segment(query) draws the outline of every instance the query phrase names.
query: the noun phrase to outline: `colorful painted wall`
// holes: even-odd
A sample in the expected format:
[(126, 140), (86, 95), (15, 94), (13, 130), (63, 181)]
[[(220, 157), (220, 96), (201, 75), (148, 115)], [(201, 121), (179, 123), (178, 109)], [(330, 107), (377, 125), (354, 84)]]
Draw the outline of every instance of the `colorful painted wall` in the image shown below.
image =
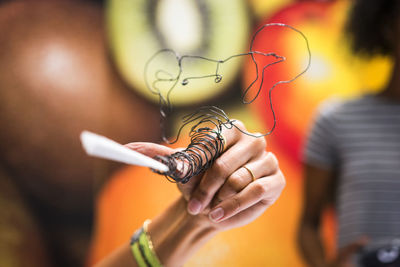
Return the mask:
[[(85, 262), (89, 265), (101, 259), (121, 244), (128, 241), (132, 233), (148, 218), (152, 218), (166, 207), (179, 193), (174, 184), (144, 168), (127, 167), (88, 157), (83, 152), (78, 136), (82, 130), (91, 130), (123, 143), (138, 141), (161, 142), (158, 102), (145, 86), (143, 72), (147, 59), (159, 49), (169, 47), (181, 54), (193, 54), (215, 59), (224, 59), (234, 54), (248, 52), (251, 37), (261, 25), (273, 22), (285, 23), (300, 30), (308, 39), (312, 56), (311, 65), (307, 73), (292, 83), (279, 85), (272, 94), (278, 124), (273, 134), (267, 137), (268, 149), (276, 154), (287, 181), (287, 185), (280, 199), (264, 214), (248, 226), (222, 233), (208, 243), (185, 266), (303, 266), (296, 247), (296, 230), (301, 209), (303, 180), (302, 176), (301, 151), (315, 111), (321, 101), (330, 97), (352, 97), (363, 93), (377, 91), (384, 85), (391, 66), (387, 59), (377, 58), (369, 61), (354, 57), (348, 47), (348, 40), (343, 33), (343, 26), (351, 0), (302, 1), (288, 0), (74, 0), (2, 0), (0, 7), (0, 266), (80, 266)], [(261, 93), (252, 105), (243, 105), (240, 99), (244, 89), (254, 80), (256, 73), (250, 58), (242, 57), (221, 66), (222, 81), (216, 84), (213, 78), (194, 81), (185, 86), (178, 86), (170, 96), (176, 107), (168, 128), (171, 135), (180, 124), (180, 117), (202, 104), (216, 105), (224, 109), (230, 117), (242, 120), (250, 131), (267, 132), (273, 124), (267, 96), (270, 86), (280, 80), (289, 80), (303, 69), (308, 59), (304, 40), (296, 33), (286, 28), (268, 28), (256, 37), (253, 49), (264, 52), (274, 52), (285, 57), (286, 61), (268, 68)], [(215, 65), (197, 59), (185, 63), (185, 75), (201, 75), (215, 72)], [(335, 215), (327, 212), (323, 232), (329, 252), (334, 253)], [(169, 57), (157, 58), (156, 65), (172, 72), (176, 71), (176, 59)], [(176, 146), (185, 146), (189, 141), (183, 136)], [(260, 66), (267, 62), (263, 57), (254, 56)]]
[[(252, 34), (263, 24), (277, 22), (288, 24), (302, 31), (309, 41), (312, 55), (311, 67), (306, 74), (294, 82), (278, 86), (273, 92), (273, 104), (276, 111), (278, 124), (276, 130), (268, 138), (268, 149), (276, 154), (287, 180), (287, 186), (278, 202), (253, 223), (245, 227), (221, 234), (212, 240), (189, 261), (186, 266), (302, 266), (302, 262), (296, 248), (296, 230), (301, 210), (302, 194), (302, 176), (301, 151), (316, 108), (320, 102), (329, 97), (349, 98), (364, 93), (377, 91), (383, 86), (390, 68), (390, 63), (387, 59), (379, 58), (369, 61), (353, 57), (348, 47), (348, 40), (343, 33), (343, 27), (350, 1), (269, 1), (253, 0), (247, 2), (252, 28), (246, 38), (248, 44)], [(135, 229), (139, 227), (146, 218), (151, 218), (165, 207), (167, 202), (178, 194), (175, 186), (160, 177), (140, 168), (130, 167), (116, 174), (99, 196), (95, 236), (90, 262), (94, 262), (125, 241)], [(253, 105), (245, 106), (238, 101), (226, 100), (222, 97), (222, 101), (229, 101), (227, 111), (233, 117), (242, 119), (251, 130), (265, 132), (269, 130), (272, 124), (271, 111), (268, 107), (267, 91), (275, 82), (292, 78), (304, 68), (308, 57), (304, 41), (296, 34), (285, 28), (267, 30), (258, 36), (254, 44), (254, 51), (275, 52), (286, 57), (287, 61), (268, 69), (262, 93)], [(239, 79), (232, 79), (233, 83), (221, 89), (223, 94), (246, 88), (255, 77), (255, 67), (248, 58), (239, 65)], [(333, 254), (335, 229), (334, 214), (327, 213), (323, 231), (329, 253)], [(262, 66), (267, 63), (266, 58), (256, 57), (257, 62)], [(223, 45), (228, 48), (231, 44), (226, 41)], [(235, 71), (235, 67), (228, 71)]]

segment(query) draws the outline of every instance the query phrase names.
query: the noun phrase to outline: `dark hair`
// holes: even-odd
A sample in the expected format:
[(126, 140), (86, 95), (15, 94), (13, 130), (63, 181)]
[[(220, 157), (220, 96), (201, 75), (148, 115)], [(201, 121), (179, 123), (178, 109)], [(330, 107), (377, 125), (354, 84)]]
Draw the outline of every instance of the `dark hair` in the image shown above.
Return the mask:
[(353, 8), (350, 11), (346, 27), (347, 34), (350, 39), (353, 51), (359, 54), (369, 56), (379, 54), (392, 56), (394, 53), (397, 29), (400, 19), (400, 0), (354, 0)]

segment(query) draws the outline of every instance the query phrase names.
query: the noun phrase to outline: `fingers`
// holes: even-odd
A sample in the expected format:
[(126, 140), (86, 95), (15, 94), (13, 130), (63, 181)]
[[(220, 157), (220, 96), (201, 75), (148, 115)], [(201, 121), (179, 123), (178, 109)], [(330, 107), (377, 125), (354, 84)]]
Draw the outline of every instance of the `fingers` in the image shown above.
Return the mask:
[(268, 207), (268, 206), (261, 202), (259, 202), (254, 205), (240, 212), (234, 216), (230, 218), (216, 224), (220, 229), (225, 230), (243, 226), (253, 221), (257, 218), (264, 213), (264, 212)]
[(351, 257), (362, 249), (368, 243), (368, 239), (366, 236), (362, 236), (357, 240), (341, 248), (339, 251), (335, 262), (338, 264), (344, 264), (350, 261)]
[(172, 149), (168, 147), (161, 145), (153, 143), (141, 142), (133, 142), (135, 143), (130, 143), (125, 145), (125, 147), (129, 148), (138, 152), (146, 155), (150, 157), (153, 157), (161, 155), (168, 155), (173, 153), (177, 150), (176, 149)]
[(258, 203), (261, 203), (267, 207), (273, 204), (280, 195), (286, 183), (283, 174), (278, 170), (275, 174), (262, 178), (258, 179), (251, 183), (240, 192), (225, 200), (220, 203), (214, 208), (213, 208), (209, 214), (210, 219), (215, 222), (219, 222), (227, 219), (241, 212)]
[[(211, 168), (206, 171), (201, 181), (193, 192), (191, 199), (188, 204), (188, 211), (192, 214), (197, 214), (204, 210), (204, 208), (208, 206), (218, 190), (219, 190), (229, 176), (252, 159), (257, 157), (265, 151), (266, 143), (265, 138), (255, 138), (242, 134), (238, 129), (232, 128), (234, 129), (224, 130), (223, 134), (226, 140), (226, 146), (227, 150), (216, 160)], [(243, 127), (241, 124), (239, 127)]]
[(272, 153), (264, 151), (261, 156), (254, 160), (247, 163), (242, 167), (237, 170), (230, 176), (228, 178), (218, 192), (216, 197), (214, 199), (214, 205), (236, 194), (246, 187), (249, 183), (253, 182), (253, 174), (255, 179), (266, 176), (276, 173), (278, 169), (278, 165), (277, 161), (275, 157)]

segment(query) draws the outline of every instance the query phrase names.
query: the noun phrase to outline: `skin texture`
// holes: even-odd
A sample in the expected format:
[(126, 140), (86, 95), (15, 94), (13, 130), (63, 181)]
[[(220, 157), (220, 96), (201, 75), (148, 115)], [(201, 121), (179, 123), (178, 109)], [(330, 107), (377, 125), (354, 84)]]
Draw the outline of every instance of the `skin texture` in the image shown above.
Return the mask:
[[(304, 192), (305, 196), (303, 206), (303, 213), (301, 218), (298, 236), (298, 244), (305, 260), (310, 266), (316, 266), (347, 267), (352, 266), (350, 260), (352, 256), (368, 243), (368, 237), (363, 236), (344, 247), (339, 249), (334, 259), (330, 260), (326, 258), (319, 231), (321, 224), (320, 224), (322, 215), (327, 205), (332, 205), (332, 196), (335, 196), (336, 188), (335, 184), (338, 177), (335, 174), (335, 170), (326, 170), (313, 166), (306, 166), (305, 171), (305, 185)], [(400, 102), (400, 41), (399, 37), (400, 31), (400, 19), (398, 19), (397, 34), (394, 35), (395, 40), (394, 61), (394, 67), (389, 81), (387, 86), (379, 95), (386, 98)]]
[[(145, 141), (157, 142), (160, 136), (158, 108), (139, 97), (120, 79), (109, 57), (103, 22), (103, 14), (100, 6), (90, 3), (77, 3), (73, 1), (13, 1), (0, 5), (0, 126), (0, 166), (3, 173), (21, 197), (17, 202), (12, 194), (8, 201), (17, 203), (21, 210), (29, 216), (38, 233), (43, 231), (47, 233), (41, 237), (53, 264), (60, 266), (76, 266), (82, 263), (88, 246), (91, 230), (94, 197), (103, 182), (118, 165), (113, 165), (104, 161), (92, 159), (86, 156), (81, 148), (78, 137), (80, 132), (85, 129), (100, 133), (120, 142)], [(11, 214), (1, 218), (9, 224), (23, 218)], [(10, 190), (0, 186), (0, 195), (6, 195)]]
[[(223, 130), (223, 134), (226, 140), (226, 150), (217, 160), (210, 169), (199, 175), (191, 178), (187, 184), (179, 185), (182, 196), (174, 202), (149, 225), (149, 232), (157, 255), (164, 266), (181, 266), (206, 242), (218, 233), (230, 229), (243, 226), (253, 221), (278, 199), (285, 185), (285, 179), (278, 166), (278, 162), (272, 153), (265, 152), (266, 142), (264, 138), (255, 138), (245, 135), (235, 128), (227, 130)], [(137, 266), (132, 256), (128, 243), (126, 243), (97, 265), (98, 267), (117, 266)], [(167, 147), (150, 143), (130, 143), (127, 147), (151, 156), (157, 155), (170, 154), (176, 151)], [(255, 179), (253, 182), (250, 172), (243, 168), (244, 164), (254, 173)], [(234, 124), (245, 130), (242, 123), (236, 121)], [(199, 203), (194, 210), (193, 201)]]

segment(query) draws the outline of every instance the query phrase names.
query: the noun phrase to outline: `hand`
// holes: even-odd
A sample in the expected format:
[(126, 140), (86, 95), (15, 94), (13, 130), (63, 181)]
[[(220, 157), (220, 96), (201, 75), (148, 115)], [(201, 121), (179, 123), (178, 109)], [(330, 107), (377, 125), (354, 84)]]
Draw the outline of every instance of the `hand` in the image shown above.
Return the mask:
[[(244, 134), (235, 128), (230, 129), (224, 129), (222, 133), (226, 140), (225, 152), (214, 162), (213, 166), (200, 175), (191, 178), (188, 184), (178, 185), (183, 195), (188, 202), (188, 212), (194, 215), (200, 214), (207, 215), (216, 228), (223, 230), (244, 225), (252, 221), (260, 215), (277, 200), (285, 185), (285, 179), (278, 166), (278, 162), (273, 154), (265, 151), (266, 143), (265, 138), (255, 138)], [(133, 143), (126, 146), (152, 157), (170, 154), (177, 151), (160, 145), (147, 143)], [(235, 125), (242, 130), (246, 131), (244, 125), (236, 120)], [(253, 181), (252, 173), (256, 179)], [(247, 167), (250, 171), (243, 167)]]
[(336, 257), (329, 265), (329, 267), (352, 267), (354, 266), (351, 262), (352, 257), (364, 247), (368, 242), (368, 238), (364, 236), (349, 244), (339, 249), (339, 250)]
[[(266, 151), (266, 143), (265, 138), (256, 138), (244, 134), (235, 128), (230, 129), (224, 129), (222, 133), (226, 140), (225, 151), (204, 174), (191, 180), (189, 186), (192, 191), (190, 195), (190, 200), (188, 204), (188, 211), (193, 214), (204, 212), (208, 215), (210, 220), (215, 223), (215, 227), (220, 230), (224, 230), (245, 225), (252, 221), (262, 214), (269, 206), (273, 204), (280, 195), (285, 185), (285, 180), (283, 175), (278, 166), (278, 162), (275, 156), (271, 153)], [(247, 131), (241, 122), (236, 120), (235, 125), (243, 131)], [(184, 192), (185, 185), (180, 186)]]

